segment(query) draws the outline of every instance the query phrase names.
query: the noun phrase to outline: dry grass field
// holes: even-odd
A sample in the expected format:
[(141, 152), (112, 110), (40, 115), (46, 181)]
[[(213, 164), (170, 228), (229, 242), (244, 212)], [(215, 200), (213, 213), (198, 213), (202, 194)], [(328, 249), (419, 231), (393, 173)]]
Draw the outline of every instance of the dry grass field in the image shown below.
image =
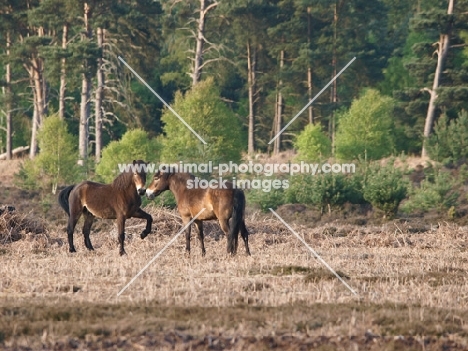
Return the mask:
[[(126, 256), (119, 257), (116, 231), (112, 221), (96, 221), (91, 238), (96, 251), (90, 253), (84, 247), (80, 223), (75, 233), (76, 254), (69, 254), (65, 231), (65, 214), (60, 222), (33, 221), (25, 215), (16, 217), (16, 223), (23, 226), (16, 238), (2, 232), (0, 236), (0, 348), (8, 350), (67, 349), (90, 350), (162, 349), (173, 350), (265, 350), (269, 349), (294, 350), (453, 350), (468, 349), (468, 228), (445, 223), (412, 226), (402, 221), (389, 222), (379, 226), (360, 226), (329, 223), (316, 228), (313, 224), (292, 226), (360, 295), (355, 296), (319, 262), (294, 235), (272, 215), (250, 212), (247, 217), (252, 255), (245, 257), (241, 241), (237, 257), (225, 255), (226, 239), (215, 222), (206, 224), (206, 257), (201, 256), (196, 234), (192, 232), (192, 255), (184, 254), (185, 242), (183, 235), (118, 297), (117, 293), (152, 259), (179, 230), (181, 225), (176, 211), (149, 206), (147, 210), (154, 216), (154, 230), (144, 241), (138, 237), (144, 223), (135, 219), (127, 222)], [(46, 227), (45, 233), (26, 233), (29, 225)], [(0, 227), (7, 225), (8, 213), (0, 216)]]

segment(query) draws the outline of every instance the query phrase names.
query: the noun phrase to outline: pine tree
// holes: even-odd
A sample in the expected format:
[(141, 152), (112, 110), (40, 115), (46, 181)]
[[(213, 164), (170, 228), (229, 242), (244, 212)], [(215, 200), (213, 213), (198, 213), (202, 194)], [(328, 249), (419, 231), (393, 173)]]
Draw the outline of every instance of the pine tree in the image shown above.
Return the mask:
[(394, 104), (392, 98), (380, 95), (378, 91), (371, 89), (365, 91), (361, 97), (353, 102), (349, 110), (343, 113), (339, 118), (338, 129), (336, 139), (336, 154), (338, 158), (345, 160), (351, 160), (362, 158), (372, 160), (387, 156), (393, 152), (394, 144), (393, 108)]
[(246, 87), (247, 95), (247, 108), (248, 144), (247, 146), (248, 154), (252, 156), (257, 146), (258, 142), (257, 137), (259, 133), (258, 126), (259, 111), (263, 100), (261, 82), (261, 72), (266, 69), (267, 62), (265, 62), (266, 55), (265, 44), (268, 40), (267, 28), (274, 24), (277, 9), (270, 1), (259, 1), (255, 2), (242, 0), (239, 0), (221, 4), (220, 10), (225, 13), (231, 26), (229, 33), (226, 32), (224, 44), (234, 43), (234, 49), (230, 56), (230, 59), (238, 62), (236, 65)]
[(165, 136), (161, 140), (163, 147), (161, 158), (163, 162), (175, 162), (182, 161), (201, 162), (205, 163), (211, 161), (215, 163), (232, 161), (236, 162), (240, 161), (242, 148), (242, 135), (240, 123), (237, 118), (220, 99), (219, 90), (215, 85), (213, 79), (209, 78), (199, 83), (184, 95), (177, 93), (172, 108), (178, 112), (181, 116), (208, 144), (202, 144), (198, 138), (167, 109), (164, 113), (162, 119), (165, 124), (164, 129)]
[[(406, 65), (415, 81), (414, 86), (397, 93), (397, 98), (403, 103), (401, 112), (406, 114), (408, 120), (414, 119), (413, 124), (419, 128), (418, 139), (420, 148), (423, 143), (423, 140), (431, 135), (434, 122), (444, 112), (453, 119), (462, 108), (467, 108), (468, 92), (466, 87), (468, 77), (466, 67), (463, 67), (460, 57), (465, 41), (461, 36), (464, 30), (468, 29), (468, 1), (459, 1), (455, 4), (450, 0), (447, 8), (447, 2), (434, 0), (424, 4), (424, 6), (411, 22), (411, 31), (409, 36), (416, 43), (412, 46), (413, 58)], [(422, 154), (426, 154), (426, 150), (423, 145)]]

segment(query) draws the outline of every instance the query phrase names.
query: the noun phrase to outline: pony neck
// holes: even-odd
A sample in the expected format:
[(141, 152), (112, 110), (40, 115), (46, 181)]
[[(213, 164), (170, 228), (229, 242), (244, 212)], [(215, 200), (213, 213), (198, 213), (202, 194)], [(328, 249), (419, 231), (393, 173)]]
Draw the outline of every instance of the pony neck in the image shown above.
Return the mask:
[(195, 176), (189, 173), (174, 173), (170, 175), (168, 180), (169, 184), (169, 190), (173, 193), (176, 198), (177, 203), (178, 201), (178, 194), (181, 194), (187, 192), (187, 180), (191, 179)]
[(128, 172), (124, 172), (117, 176), (113, 181), (112, 185), (114, 188), (124, 190), (128, 188), (132, 185), (132, 173)]

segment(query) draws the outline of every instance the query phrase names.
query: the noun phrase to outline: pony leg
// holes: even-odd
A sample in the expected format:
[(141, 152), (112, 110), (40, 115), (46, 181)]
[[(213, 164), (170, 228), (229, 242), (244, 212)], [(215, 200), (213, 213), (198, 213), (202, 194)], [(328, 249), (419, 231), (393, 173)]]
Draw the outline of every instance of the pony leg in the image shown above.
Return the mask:
[(241, 235), (244, 241), (246, 252), (246, 254), (250, 256), (251, 254), (249, 248), (248, 242), (248, 238), (249, 234), (245, 225), (245, 221), (243, 221), (241, 225), (240, 232), (241, 230)]
[(140, 208), (133, 214), (133, 216), (131, 217), (145, 219), (147, 220), (147, 222), (145, 230), (142, 231), (141, 236), (140, 234), (141, 239), (144, 239), (150, 232), (151, 234), (153, 220), (151, 215), (147, 213)]
[(194, 220), (196, 227), (197, 225), (198, 232), (198, 236), (200, 243), (202, 251), (202, 256), (205, 256), (206, 253), (204, 245), (204, 239), (203, 226), (203, 222), (200, 220)]
[(79, 207), (75, 205), (71, 208), (70, 209), (70, 214), (68, 219), (67, 228), (67, 232), (69, 247), (69, 252), (72, 252), (70, 253), (76, 252), (73, 241), (74, 231), (77, 223), (82, 214), (82, 208)]
[[(189, 254), (190, 254), (190, 245), (191, 229), (191, 225), (187, 227), (186, 232), (186, 253)], [(182, 218), (183, 224), (184, 226), (188, 224), (191, 218), (189, 217), (184, 217)]]
[(227, 238), (227, 250), (228, 254), (234, 255), (236, 253), (237, 249), (237, 241), (235, 235), (231, 236), (230, 232), (230, 228), (229, 224), (228, 219), (219, 219), (219, 223), (221, 228), (225, 234)]
[(85, 212), (85, 221), (83, 227), (84, 242), (87, 249), (90, 250), (94, 250), (90, 240), (90, 233), (92, 225), (94, 220), (94, 216), (90, 213), (86, 211)]
[(120, 246), (120, 251), (119, 249), (120, 256), (122, 256), (126, 254), (126, 253), (124, 249), (125, 231), (124, 233), (125, 225), (125, 217), (123, 216), (117, 218), (118, 236), (118, 238)]
[(80, 216), (81, 215), (76, 216), (76, 217), (71, 215), (68, 220), (67, 228), (67, 232), (69, 247), (69, 252), (74, 253), (72, 252), (76, 252), (73, 241), (73, 236), (75, 227)]

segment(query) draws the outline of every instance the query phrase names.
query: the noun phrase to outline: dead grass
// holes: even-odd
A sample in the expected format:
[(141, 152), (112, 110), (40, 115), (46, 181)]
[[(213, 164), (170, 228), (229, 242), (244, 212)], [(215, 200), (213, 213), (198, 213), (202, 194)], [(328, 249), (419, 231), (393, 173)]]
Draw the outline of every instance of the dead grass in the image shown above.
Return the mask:
[(25, 236), (39, 234), (47, 235), (46, 224), (41, 220), (20, 212), (11, 207), (11, 209), (2, 207), (0, 210), (0, 244), (4, 244), (22, 239)]
[(15, 173), (17, 173), (23, 161), (22, 159), (16, 159), (12, 160), (0, 160), (0, 176), (1, 174), (0, 185), (3, 187), (9, 187), (13, 185), (14, 181), (14, 177)]
[[(0, 324), (4, 338), (11, 339), (11, 335), (17, 335), (15, 342), (5, 341), (6, 350), (38, 345), (45, 349), (131, 349), (144, 348), (172, 350), (192, 349), (215, 349), (256, 350), (277, 348), (283, 350), (330, 346), (333, 350), (340, 346), (346, 349), (380, 350), (394, 345), (396, 350), (411, 347), (421, 350), (421, 344), (426, 344), (426, 350), (440, 349), (444, 344), (446, 350), (458, 350), (467, 348), (462, 338), (467, 334), (460, 320), (468, 316), (464, 313), (456, 315), (446, 310), (387, 304), (382, 305), (366, 304), (316, 304), (311, 314), (309, 305), (303, 303), (273, 307), (234, 306), (225, 308), (164, 306), (150, 303), (93, 304), (76, 303), (70, 309), (65, 300), (52, 306), (25, 304), (20, 307), (4, 307), (0, 309), (1, 317)], [(379, 326), (378, 332), (374, 329), (365, 329), (369, 326)], [(20, 319), (29, 323), (17, 323)]]
[[(49, 227), (47, 235), (32, 235), (0, 246), (0, 329), (5, 347), (28, 346), (43, 344), (55, 348), (60, 343), (77, 342), (79, 347), (107, 348), (104, 340), (112, 340), (113, 347), (129, 348), (132, 342), (147, 348), (204, 349), (216, 342), (231, 349), (267, 349), (275, 343), (279, 349), (290, 338), (291, 345), (307, 345), (325, 349), (326, 345), (341, 345), (348, 350), (356, 343), (363, 349), (421, 349), (421, 341), (427, 350), (438, 349), (445, 345), (447, 350), (466, 348), (468, 312), (468, 228), (445, 223), (415, 227), (404, 223), (388, 223), (380, 226), (328, 225), (317, 227), (302, 225), (293, 227), (360, 295), (356, 298), (315, 259), (307, 249), (275, 218), (252, 212), (247, 219), (250, 236), (252, 257), (245, 257), (241, 241), (237, 257), (226, 256), (226, 239), (215, 222), (206, 225), (206, 256), (202, 258), (196, 234), (192, 234), (192, 255), (186, 257), (183, 235), (164, 253), (118, 298), (117, 294), (182, 227), (177, 212), (150, 206), (147, 210), (153, 215), (155, 230), (144, 241), (138, 237), (145, 224), (136, 218), (127, 222), (126, 256), (119, 257), (116, 232), (112, 221), (97, 221), (91, 239), (96, 250), (90, 253), (84, 248), (80, 223), (75, 233), (77, 254), (69, 254), (64, 225)], [(118, 338), (125, 334), (124, 342)]]

